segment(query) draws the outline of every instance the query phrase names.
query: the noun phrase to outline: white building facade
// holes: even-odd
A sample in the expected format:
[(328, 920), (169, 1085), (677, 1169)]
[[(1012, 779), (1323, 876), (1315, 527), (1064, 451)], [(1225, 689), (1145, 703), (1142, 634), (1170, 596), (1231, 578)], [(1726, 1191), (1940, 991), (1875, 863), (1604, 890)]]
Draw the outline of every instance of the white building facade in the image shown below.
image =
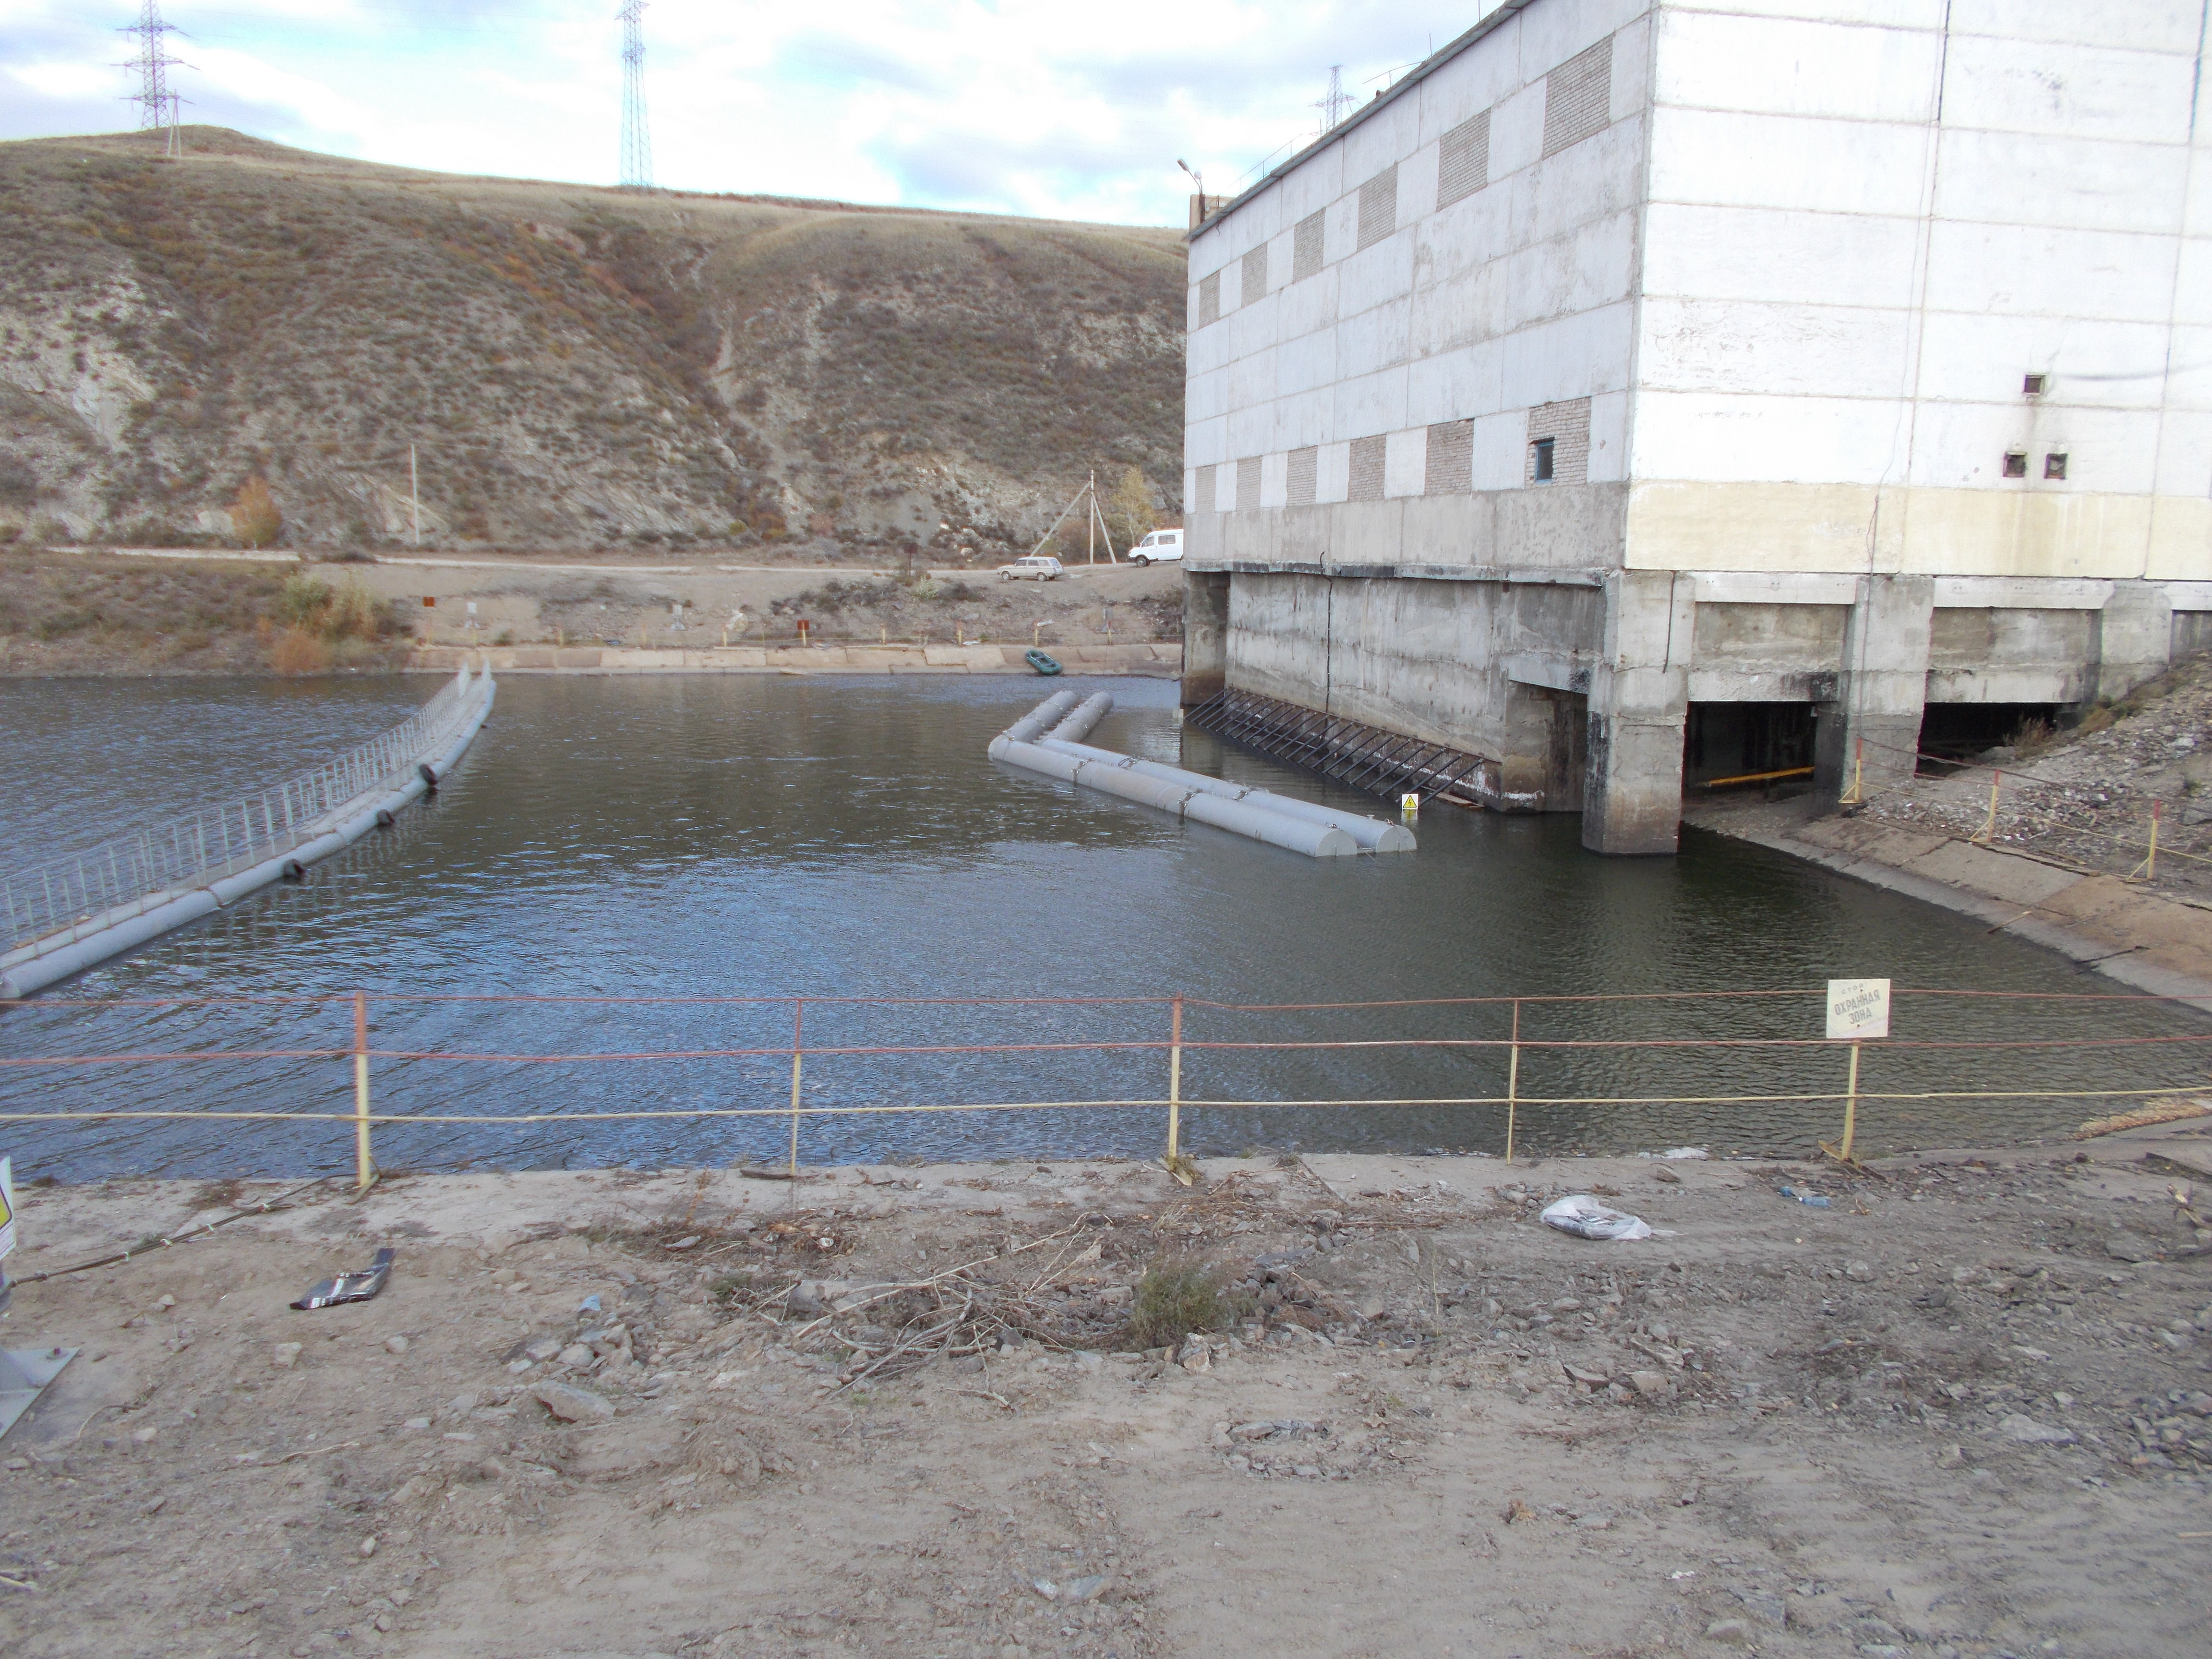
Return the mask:
[(1505, 0), (1412, 75), (1192, 234), (1187, 429), (1187, 698), (1246, 690), (1488, 755), (1516, 798), (1583, 813), (1585, 844), (1610, 853), (1672, 850), (1684, 783), (1801, 747), (1828, 787), (1908, 776), (1924, 735), (2116, 696), (2212, 640), (2212, 150), (2202, 103), (2204, 2), (2002, 0)]

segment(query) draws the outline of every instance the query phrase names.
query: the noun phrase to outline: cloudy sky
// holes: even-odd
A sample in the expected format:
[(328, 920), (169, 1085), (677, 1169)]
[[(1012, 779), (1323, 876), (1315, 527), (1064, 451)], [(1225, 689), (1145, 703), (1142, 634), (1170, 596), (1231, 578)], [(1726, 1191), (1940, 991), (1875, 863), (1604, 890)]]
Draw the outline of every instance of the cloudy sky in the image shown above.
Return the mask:
[[(724, 0), (650, 0), (647, 11), (647, 86), (656, 182), (674, 188), (795, 195), (1146, 223), (1181, 223), (1188, 188), (1174, 161), (1189, 158), (1215, 191), (1233, 191), (1271, 155), (1314, 132), (1332, 63), (1359, 98), (1470, 25), (1496, 0), (1126, 0), (1107, 6), (1048, 0), (844, 0), (836, 6)], [(220, 124), (295, 146), (384, 162), (465, 172), (614, 183), (618, 167), (620, 0), (165, 0), (186, 120)], [(141, 0), (0, 0), (0, 139), (113, 131), (135, 125), (127, 37)]]

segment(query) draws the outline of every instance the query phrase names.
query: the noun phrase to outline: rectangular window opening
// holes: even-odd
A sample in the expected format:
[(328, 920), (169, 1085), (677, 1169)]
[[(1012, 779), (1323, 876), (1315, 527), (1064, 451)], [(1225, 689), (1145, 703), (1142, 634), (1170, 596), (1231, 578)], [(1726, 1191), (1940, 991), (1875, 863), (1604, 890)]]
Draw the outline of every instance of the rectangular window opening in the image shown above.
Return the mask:
[(1556, 439), (1546, 437), (1533, 441), (1531, 446), (1533, 482), (1551, 483), (1554, 477)]
[(2023, 395), (2033, 397), (2043, 395), (2046, 391), (2048, 385), (2048, 376), (2043, 374), (2027, 374), (2023, 379)]
[(2009, 452), (2005, 454), (2003, 464), (2003, 476), (2008, 477), (2025, 478), (2027, 475), (2027, 457), (2024, 452)]
[(2044, 476), (2046, 479), (2064, 480), (2068, 474), (2068, 453), (2060, 452), (2047, 453), (2045, 458)]

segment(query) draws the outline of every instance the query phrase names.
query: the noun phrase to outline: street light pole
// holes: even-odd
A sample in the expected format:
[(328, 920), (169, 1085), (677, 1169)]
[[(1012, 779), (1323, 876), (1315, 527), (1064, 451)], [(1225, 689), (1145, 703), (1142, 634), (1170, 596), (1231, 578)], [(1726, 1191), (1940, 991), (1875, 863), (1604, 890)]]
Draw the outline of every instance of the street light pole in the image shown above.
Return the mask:
[(1192, 179), (1197, 191), (1197, 210), (1195, 228), (1204, 224), (1207, 213), (1207, 204), (1201, 173), (1189, 167), (1188, 162), (1178, 157), (1176, 165)]

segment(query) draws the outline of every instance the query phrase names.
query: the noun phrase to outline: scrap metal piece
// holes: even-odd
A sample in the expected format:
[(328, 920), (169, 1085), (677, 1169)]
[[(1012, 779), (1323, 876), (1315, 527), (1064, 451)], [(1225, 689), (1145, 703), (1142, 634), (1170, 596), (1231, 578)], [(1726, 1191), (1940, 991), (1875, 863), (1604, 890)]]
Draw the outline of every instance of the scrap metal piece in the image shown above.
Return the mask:
[(378, 1249), (368, 1269), (348, 1271), (314, 1285), (303, 1297), (289, 1304), (295, 1310), (311, 1310), (330, 1305), (364, 1301), (373, 1298), (381, 1291), (389, 1276), (396, 1252), (388, 1247)]
[(39, 1398), (41, 1394), (80, 1350), (56, 1347), (40, 1350), (27, 1349), (0, 1351), (0, 1437), (4, 1436)]

